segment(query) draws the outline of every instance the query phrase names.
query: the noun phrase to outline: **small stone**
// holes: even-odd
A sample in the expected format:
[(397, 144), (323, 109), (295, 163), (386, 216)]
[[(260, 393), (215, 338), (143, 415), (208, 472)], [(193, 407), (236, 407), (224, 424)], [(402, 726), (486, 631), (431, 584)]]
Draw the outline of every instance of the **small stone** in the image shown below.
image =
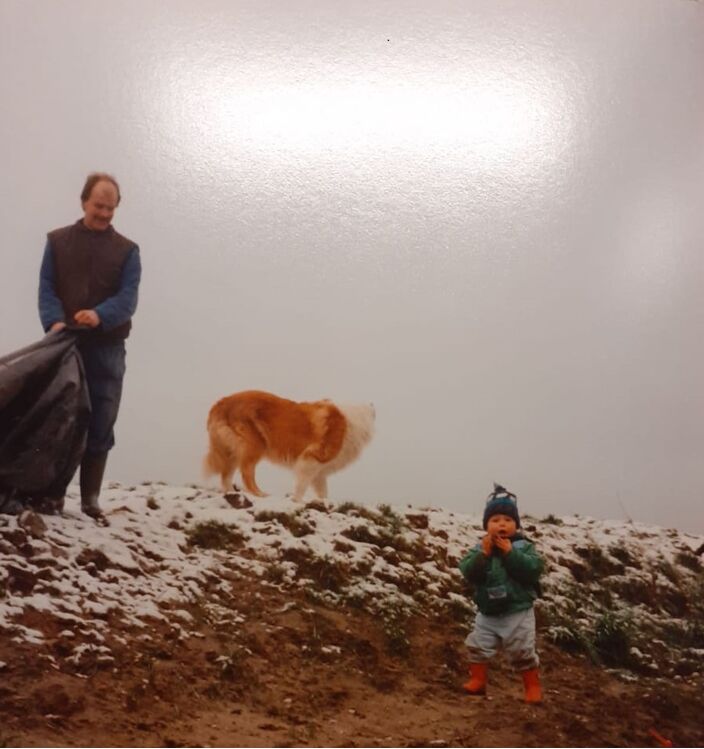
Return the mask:
[(98, 549), (85, 547), (76, 557), (76, 563), (81, 566), (85, 567), (89, 572), (97, 570), (102, 571), (106, 570), (111, 564), (109, 559), (105, 553)]
[(37, 576), (34, 572), (11, 564), (6, 566), (6, 571), (8, 574), (7, 588), (12, 592), (18, 592), (27, 595), (31, 593), (37, 582)]
[(27, 539), (27, 535), (25, 531), (18, 527), (10, 531), (5, 533), (5, 538), (8, 540), (18, 549), (26, 543)]
[(406, 513), (405, 516), (411, 526), (417, 529), (427, 529), (429, 525), (428, 515), (424, 514), (418, 514)]
[(239, 492), (225, 494), (225, 499), (232, 508), (239, 509), (245, 509), (250, 508), (254, 505), (248, 498)]
[(28, 535), (36, 539), (44, 538), (47, 531), (47, 526), (41, 517), (36, 513), (31, 510), (25, 510), (18, 518), (18, 524), (22, 529), (26, 531)]

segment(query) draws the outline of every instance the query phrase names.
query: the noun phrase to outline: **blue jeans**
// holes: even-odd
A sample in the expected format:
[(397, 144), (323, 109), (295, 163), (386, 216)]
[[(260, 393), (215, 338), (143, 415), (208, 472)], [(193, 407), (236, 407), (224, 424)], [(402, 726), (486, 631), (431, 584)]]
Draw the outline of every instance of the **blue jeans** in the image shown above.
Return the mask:
[(84, 367), (91, 405), (91, 413), (87, 436), (86, 453), (107, 453), (115, 444), (113, 428), (117, 418), (121, 397), (123, 380), (126, 368), (126, 357), (124, 340), (113, 343), (82, 347), (79, 348)]

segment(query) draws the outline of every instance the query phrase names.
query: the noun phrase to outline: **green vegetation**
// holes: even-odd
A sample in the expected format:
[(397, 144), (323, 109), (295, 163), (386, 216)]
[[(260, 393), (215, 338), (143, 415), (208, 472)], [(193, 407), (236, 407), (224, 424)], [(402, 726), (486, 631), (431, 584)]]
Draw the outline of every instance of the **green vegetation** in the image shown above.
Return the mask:
[(605, 614), (599, 618), (593, 627), (586, 629), (577, 625), (567, 623), (550, 628), (548, 635), (552, 642), (565, 651), (573, 654), (584, 653), (596, 664), (617, 667), (629, 668), (633, 665), (630, 651), (632, 643), (631, 628), (627, 622), (616, 617), (611, 614)]
[(407, 632), (407, 626), (409, 618), (409, 614), (405, 607), (398, 601), (392, 599), (385, 604), (381, 611), (382, 627), (384, 635), (386, 652), (395, 657), (406, 658), (410, 655), (411, 645)]
[(229, 550), (239, 548), (243, 545), (245, 538), (237, 526), (225, 524), (215, 520), (198, 523), (186, 531), (188, 542), (191, 546), (208, 549)]
[(293, 536), (299, 538), (313, 533), (315, 527), (300, 517), (301, 510), (292, 514), (283, 512), (265, 511), (260, 511), (255, 514), (254, 519), (258, 522), (275, 522), (288, 529)]

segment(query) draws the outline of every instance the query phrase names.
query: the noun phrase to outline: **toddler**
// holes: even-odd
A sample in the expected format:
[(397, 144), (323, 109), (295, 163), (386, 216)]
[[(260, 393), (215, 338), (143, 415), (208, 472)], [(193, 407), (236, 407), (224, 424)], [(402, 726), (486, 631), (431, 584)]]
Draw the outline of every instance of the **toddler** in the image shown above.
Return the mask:
[(474, 598), (478, 611), (473, 630), (466, 639), (470, 660), (470, 679), (462, 687), (472, 695), (486, 694), (487, 664), (501, 646), (505, 649), (515, 669), (522, 674), (526, 703), (540, 703), (542, 698), (538, 669), (539, 661), (535, 648), (535, 618), (533, 605), (538, 593), (537, 583), (544, 565), (533, 544), (522, 536), (516, 496), (501, 486), (494, 483), (494, 492), (488, 496), (482, 523), (487, 535), (459, 563), (460, 572), (475, 588)]

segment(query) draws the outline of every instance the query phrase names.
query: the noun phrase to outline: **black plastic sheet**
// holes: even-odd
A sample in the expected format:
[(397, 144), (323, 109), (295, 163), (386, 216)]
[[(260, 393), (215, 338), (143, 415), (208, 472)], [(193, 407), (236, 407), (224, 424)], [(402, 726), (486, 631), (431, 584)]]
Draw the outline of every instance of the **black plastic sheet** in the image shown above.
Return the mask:
[(78, 331), (63, 330), (48, 335), (32, 345), (0, 358), (0, 512), (15, 514), (27, 507), (41, 510), (62, 497), (81, 460), (85, 447), (90, 410), (90, 402), (81, 358), (76, 345)]

